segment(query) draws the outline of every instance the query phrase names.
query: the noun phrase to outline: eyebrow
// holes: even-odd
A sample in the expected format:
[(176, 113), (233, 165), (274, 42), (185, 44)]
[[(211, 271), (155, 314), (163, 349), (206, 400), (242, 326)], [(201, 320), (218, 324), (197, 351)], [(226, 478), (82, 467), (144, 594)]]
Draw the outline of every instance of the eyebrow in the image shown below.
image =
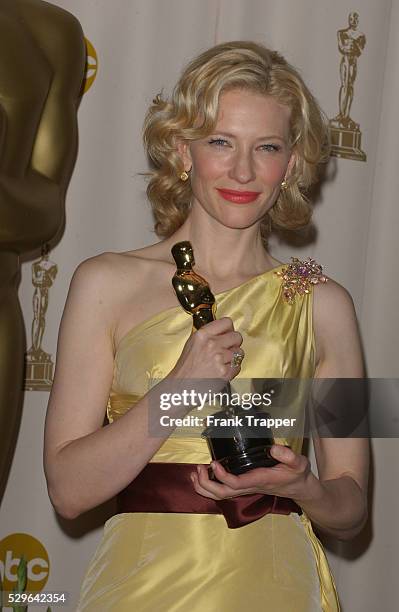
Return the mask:
[[(285, 138), (281, 136), (277, 135), (266, 135), (256, 139), (257, 143), (258, 141), (271, 140), (279, 140), (283, 142), (286, 142)], [(224, 136), (235, 139), (237, 137), (233, 134), (227, 132), (221, 131), (216, 131), (211, 134), (212, 135), (217, 135)]]

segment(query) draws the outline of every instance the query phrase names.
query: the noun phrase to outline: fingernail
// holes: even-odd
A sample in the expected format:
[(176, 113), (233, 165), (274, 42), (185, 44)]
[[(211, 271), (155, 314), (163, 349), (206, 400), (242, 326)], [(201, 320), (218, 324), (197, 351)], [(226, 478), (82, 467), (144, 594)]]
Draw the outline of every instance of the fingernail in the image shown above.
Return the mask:
[(197, 473), (200, 474), (200, 467), (198, 464), (196, 468), (197, 469)]
[(195, 481), (195, 477), (194, 473), (191, 473), (190, 476), (190, 478), (194, 484)]
[(211, 463), (212, 470), (215, 470), (217, 467), (217, 463), (213, 461)]

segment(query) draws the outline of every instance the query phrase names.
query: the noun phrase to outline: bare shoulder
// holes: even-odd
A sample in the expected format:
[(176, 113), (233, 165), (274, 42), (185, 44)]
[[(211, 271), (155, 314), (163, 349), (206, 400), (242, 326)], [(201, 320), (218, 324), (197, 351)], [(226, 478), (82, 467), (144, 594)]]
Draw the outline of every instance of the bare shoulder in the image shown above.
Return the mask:
[[(347, 289), (329, 277), (327, 281), (314, 286), (313, 313), (313, 322), (316, 344), (316, 357), (317, 363), (328, 359), (329, 363), (333, 363), (334, 376), (338, 376), (337, 372), (342, 376), (351, 376), (355, 377), (362, 374), (362, 362), (359, 332), (355, 308), (352, 297)], [(326, 367), (324, 375), (329, 377), (330, 371)]]
[(323, 325), (339, 321), (348, 317), (352, 319), (355, 315), (355, 309), (352, 297), (348, 290), (332, 278), (326, 276), (327, 282), (318, 284), (314, 286), (313, 312), (314, 324), (318, 323)]
[(141, 249), (123, 252), (105, 252), (87, 259), (82, 262), (76, 269), (75, 274), (104, 275), (104, 282), (117, 285), (120, 291), (127, 284), (136, 286), (146, 279), (149, 272), (154, 277), (163, 277), (166, 269), (169, 270), (173, 268), (171, 262), (166, 261), (160, 256), (155, 248), (158, 245), (152, 245)]
[(76, 269), (72, 279), (70, 292), (74, 295), (78, 294), (78, 301), (82, 304), (95, 310), (112, 334), (114, 346), (118, 345), (120, 338), (131, 328), (160, 310), (161, 304), (167, 307), (175, 304), (175, 297), (172, 290), (171, 279), (173, 272), (173, 266), (169, 262), (153, 257), (156, 253), (149, 246), (147, 250), (140, 250), (121, 253), (106, 252), (83, 261)]
[(349, 309), (349, 310), (354, 309), (354, 305), (352, 297), (348, 290), (342, 285), (330, 277), (326, 276), (327, 282), (318, 284), (314, 286), (314, 307), (317, 311), (330, 312), (335, 312), (337, 308), (339, 311)]
[(71, 286), (86, 295), (92, 299), (96, 299), (103, 304), (113, 307), (118, 300), (123, 298), (124, 293), (129, 292), (128, 287), (138, 283), (144, 272), (141, 260), (135, 257), (128, 256), (123, 253), (105, 252), (89, 258), (80, 263), (77, 267), (72, 278)]
[(113, 304), (113, 289), (115, 285), (115, 273), (116, 267), (112, 254), (106, 253), (89, 258), (81, 262), (74, 271), (71, 281), (67, 301), (67, 307), (72, 305), (86, 309), (100, 308), (105, 313), (111, 313)]
[(115, 342), (114, 333), (126, 309), (126, 304), (130, 305), (127, 311), (135, 311), (135, 304), (137, 300), (136, 285), (142, 275), (141, 262), (117, 253), (106, 252), (87, 259), (78, 265), (72, 277), (60, 327), (60, 340), (57, 361), (60, 365), (58, 371), (62, 371), (63, 363), (70, 369), (75, 367), (75, 363), (85, 363), (89, 369), (92, 363), (100, 364), (111, 378)]

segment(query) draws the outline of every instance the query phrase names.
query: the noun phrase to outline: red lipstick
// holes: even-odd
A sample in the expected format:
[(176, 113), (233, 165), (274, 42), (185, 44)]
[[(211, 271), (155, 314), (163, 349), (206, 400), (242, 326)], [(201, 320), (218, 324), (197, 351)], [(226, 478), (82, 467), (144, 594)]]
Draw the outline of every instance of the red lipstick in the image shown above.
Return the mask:
[(221, 189), (217, 188), (218, 193), (226, 200), (232, 202), (239, 204), (244, 204), (252, 202), (259, 196), (261, 192), (247, 191), (242, 191), (226, 189)]

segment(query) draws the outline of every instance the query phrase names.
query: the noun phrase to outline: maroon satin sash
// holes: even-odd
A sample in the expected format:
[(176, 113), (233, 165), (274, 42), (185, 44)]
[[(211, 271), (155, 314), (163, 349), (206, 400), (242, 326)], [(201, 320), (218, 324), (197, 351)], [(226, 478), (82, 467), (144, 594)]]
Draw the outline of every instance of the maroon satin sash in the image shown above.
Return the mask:
[(223, 514), (229, 528), (237, 528), (243, 526), (259, 519), (268, 513), (283, 514), (287, 515), (293, 512), (301, 514), (302, 510), (292, 499), (270, 495), (254, 494), (239, 496), (231, 499), (215, 500), (200, 495), (194, 490), (190, 475), (196, 468), (196, 464), (184, 463), (158, 463), (154, 462), (148, 464), (142, 471), (117, 497), (118, 513), (140, 512), (165, 513), (182, 513)]

